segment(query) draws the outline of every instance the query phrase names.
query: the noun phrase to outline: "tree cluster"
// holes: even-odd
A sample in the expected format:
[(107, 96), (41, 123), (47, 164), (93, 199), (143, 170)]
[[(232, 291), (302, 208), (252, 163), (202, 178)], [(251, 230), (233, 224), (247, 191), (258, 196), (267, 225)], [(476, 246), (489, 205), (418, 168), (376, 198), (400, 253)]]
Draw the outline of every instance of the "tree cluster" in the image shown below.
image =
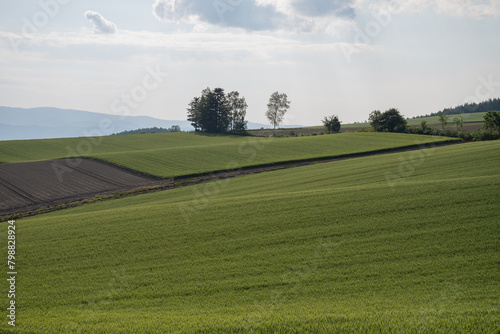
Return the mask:
[(224, 133), (230, 131), (237, 132), (241, 132), (245, 131), (247, 126), (246, 115), (246, 111), (248, 106), (244, 97), (240, 97), (239, 93), (236, 91), (231, 92), (226, 95), (223, 88), (216, 88), (214, 89), (206, 88), (202, 93), (201, 97), (196, 97), (189, 103), (188, 114), (188, 121), (190, 121), (196, 132), (219, 133)]
[(376, 110), (370, 113), (369, 120), (371, 125), (375, 131), (380, 132), (405, 132), (407, 127), (407, 122), (405, 118), (401, 115), (398, 109), (393, 108), (383, 112)]
[(329, 134), (334, 133), (339, 133), (341, 129), (341, 123), (337, 115), (332, 115), (334, 116), (326, 117), (322, 120), (324, 121), (322, 121), (326, 129)]

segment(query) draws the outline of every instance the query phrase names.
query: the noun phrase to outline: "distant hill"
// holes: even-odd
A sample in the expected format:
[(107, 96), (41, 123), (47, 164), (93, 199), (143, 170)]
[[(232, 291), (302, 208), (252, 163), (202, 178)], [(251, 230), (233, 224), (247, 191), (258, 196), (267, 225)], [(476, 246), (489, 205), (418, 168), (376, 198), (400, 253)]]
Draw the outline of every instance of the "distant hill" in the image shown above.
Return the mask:
[(97, 135), (106, 135), (134, 129), (156, 127), (169, 128), (174, 125), (179, 125), (183, 131), (189, 131), (193, 129), (188, 121), (177, 121), (163, 120), (145, 116), (118, 116), (78, 110), (51, 108), (50, 107), (26, 109), (22, 108), (0, 107), (0, 140), (38, 139), (53, 138), (81, 137)]
[[(0, 140), (42, 139), (55, 138), (82, 137), (98, 135), (107, 135), (140, 129), (153, 128), (163, 128), (168, 129), (175, 125), (179, 125), (182, 131), (190, 131), (194, 130), (189, 121), (171, 120), (164, 120), (146, 116), (120, 116), (77, 110), (46, 107), (26, 109), (20, 108), (4, 107), (0, 106)], [(268, 124), (255, 123), (249, 122), (247, 127), (250, 129), (270, 128)]]

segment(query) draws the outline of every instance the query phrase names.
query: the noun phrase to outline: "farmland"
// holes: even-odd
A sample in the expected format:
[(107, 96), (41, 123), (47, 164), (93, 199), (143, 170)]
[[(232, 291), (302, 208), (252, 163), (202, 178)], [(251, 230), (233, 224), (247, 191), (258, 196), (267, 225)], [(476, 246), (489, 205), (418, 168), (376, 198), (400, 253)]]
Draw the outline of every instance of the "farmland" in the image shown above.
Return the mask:
[[(454, 120), (456, 118), (462, 118), (464, 122), (463, 130), (472, 131), (482, 129), (485, 112), (481, 112), (479, 113), (468, 113), (452, 115), (448, 115), (448, 124), (444, 129), (457, 129)], [(311, 135), (309, 134), (324, 132), (325, 128), (322, 126), (310, 126), (312, 127), (296, 128), (290, 128), (280, 129), (275, 132), (278, 134), (287, 136), (293, 132), (296, 135), (300, 134)], [(420, 127), (422, 121), (426, 121), (428, 126), (437, 128), (441, 128), (441, 124), (438, 116), (430, 116), (426, 117), (422, 117), (409, 119), (407, 121), (408, 126), (415, 126)], [(351, 132), (366, 128), (371, 128), (370, 123), (366, 122), (359, 122), (357, 123), (352, 123), (342, 124), (341, 132)], [(262, 130), (252, 130), (249, 132), (262, 135), (269, 135), (273, 134), (273, 130), (266, 129)]]
[(117, 136), (98, 138), (81, 138), (27, 141), (0, 142), (0, 161), (6, 163), (56, 159), (79, 156), (91, 157), (149, 175), (165, 178), (274, 163), (330, 157), (419, 145), (435, 142), (455, 141), (458, 139), (390, 133), (379, 134), (371, 133), (348, 133), (335, 136), (326, 136), (287, 138), (272, 138), (208, 135), (201, 135), (189, 133), (175, 133), (173, 134), (160, 134)]
[(137, 188), (155, 185), (159, 182), (110, 165), (86, 159), (82, 159), (69, 166), (65, 160), (45, 161), (8, 164), (0, 164), (0, 215), (12, 214), (17, 211), (24, 211), (36, 209), (40, 207), (81, 200), (100, 194), (120, 192)]
[[(452, 115), (448, 115), (448, 122), (450, 125), (454, 125), (453, 120), (456, 118), (462, 118), (464, 121), (464, 123), (480, 123), (482, 124), (484, 117), (486, 113), (482, 112), (483, 113), (471, 113)], [(408, 120), (408, 125), (413, 126), (419, 126), (424, 119), (429, 125), (440, 125), (439, 116), (431, 116), (427, 117), (416, 118)]]
[[(358, 158), (277, 171), (93, 204), (17, 221), (19, 249), (20, 292), (17, 300), (19, 320), (16, 333), (125, 333), (138, 332), (161, 333), (301, 333), (404, 332), (408, 333), (497, 332), (500, 328), (500, 232), (498, 222), (500, 190), (500, 141), (445, 146), (418, 151)], [(265, 156), (269, 146), (258, 152), (254, 161), (267, 161)], [(97, 153), (117, 162), (119, 154), (101, 152)], [(374, 134), (375, 146), (385, 139), (384, 134)], [(7, 226), (2, 223), (0, 236), (5, 244)], [(9, 333), (7, 325), (2, 321), (0, 330)], [(359, 137), (346, 137), (345, 145)], [(415, 139), (406, 135), (410, 144)]]

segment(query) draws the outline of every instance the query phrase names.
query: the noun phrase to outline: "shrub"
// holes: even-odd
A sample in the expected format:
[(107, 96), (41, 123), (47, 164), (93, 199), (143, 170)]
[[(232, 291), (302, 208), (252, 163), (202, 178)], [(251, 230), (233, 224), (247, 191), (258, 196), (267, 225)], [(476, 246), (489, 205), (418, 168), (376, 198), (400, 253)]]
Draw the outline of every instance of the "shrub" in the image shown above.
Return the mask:
[(376, 131), (372, 128), (360, 128), (356, 131), (359, 132), (374, 132)]
[(500, 131), (500, 111), (488, 111), (484, 117), (484, 128), (491, 131)]

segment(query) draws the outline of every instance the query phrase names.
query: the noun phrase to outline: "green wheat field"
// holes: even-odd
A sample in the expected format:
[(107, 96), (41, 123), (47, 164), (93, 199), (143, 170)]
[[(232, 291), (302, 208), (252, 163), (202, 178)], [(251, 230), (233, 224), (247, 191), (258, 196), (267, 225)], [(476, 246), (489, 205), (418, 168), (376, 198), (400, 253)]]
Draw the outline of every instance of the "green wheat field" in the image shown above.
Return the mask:
[[(346, 154), (428, 143), (426, 149), (356, 158), (250, 175), (121, 199), (105, 201), (18, 220), (16, 224), (17, 270), (17, 327), (11, 328), (5, 319), (0, 324), (1, 333), (500, 333), (500, 142), (478, 142), (435, 147), (430, 142), (451, 139), (397, 134), (354, 133), (339, 135), (275, 139), (181, 134), (107, 137), (87, 155), (161, 178), (223, 169), (233, 159), (241, 166)], [(66, 147), (77, 147), (79, 139), (0, 143), (0, 160), (5, 163), (66, 157)], [(7, 223), (0, 225), (1, 242), (6, 255)], [(6, 309), (8, 301), (4, 292), (2, 307)], [(3, 279), (2, 291), (8, 291), (7, 281)]]

